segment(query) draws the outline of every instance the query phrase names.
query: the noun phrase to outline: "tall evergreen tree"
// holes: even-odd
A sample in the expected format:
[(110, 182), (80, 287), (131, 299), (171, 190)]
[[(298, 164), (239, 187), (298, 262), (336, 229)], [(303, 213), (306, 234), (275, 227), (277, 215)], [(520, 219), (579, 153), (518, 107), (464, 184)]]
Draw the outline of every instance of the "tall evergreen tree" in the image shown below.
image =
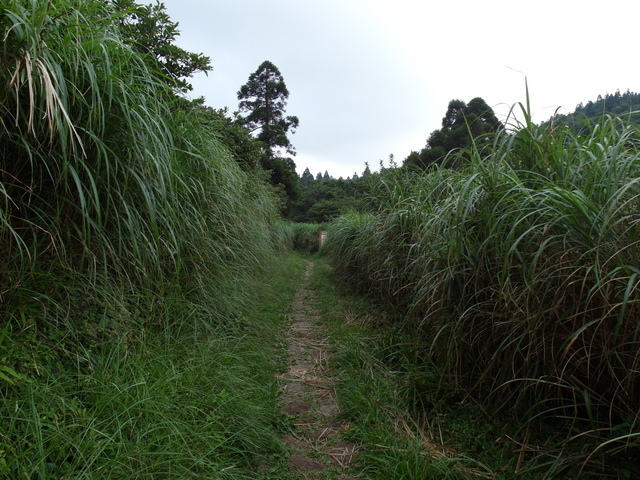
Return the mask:
[(308, 167), (304, 170), (304, 171), (299, 181), (300, 186), (303, 187), (307, 186), (310, 183), (314, 181), (314, 177), (311, 173)]
[(241, 87), (237, 94), (239, 102), (239, 110), (238, 119), (251, 133), (259, 131), (256, 137), (263, 147), (263, 153), (261, 157), (261, 164), (264, 169), (270, 172), (270, 181), (283, 196), (283, 203), (282, 214), (287, 216), (299, 193), (298, 178), (294, 161), (290, 157), (284, 158), (278, 149), (283, 148), (287, 154), (295, 155), (295, 150), (287, 136), (288, 131), (294, 132), (300, 122), (296, 116), (285, 116), (285, 108), (289, 93), (281, 73), (275, 65), (268, 61), (264, 61), (255, 72), (251, 74), (246, 84)]
[(295, 150), (287, 136), (289, 130), (293, 133), (300, 123), (296, 116), (285, 116), (285, 109), (289, 93), (283, 78), (278, 68), (272, 62), (264, 61), (255, 72), (251, 74), (246, 84), (241, 87), (237, 94), (240, 112), (239, 119), (252, 131), (259, 131), (257, 137), (265, 146), (269, 155), (276, 156), (276, 149), (283, 148), (289, 155), (295, 155)]

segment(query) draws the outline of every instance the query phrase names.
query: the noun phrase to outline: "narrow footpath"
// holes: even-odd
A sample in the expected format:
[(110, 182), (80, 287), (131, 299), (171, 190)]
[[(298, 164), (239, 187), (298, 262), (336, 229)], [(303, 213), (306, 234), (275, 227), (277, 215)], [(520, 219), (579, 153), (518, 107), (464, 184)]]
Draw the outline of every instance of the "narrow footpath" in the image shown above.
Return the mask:
[(351, 426), (341, 418), (334, 387), (335, 379), (332, 375), (329, 359), (330, 354), (326, 330), (322, 323), (322, 319), (315, 307), (316, 299), (313, 291), (308, 289), (314, 266), (313, 262), (307, 260), (307, 267), (293, 302), (290, 325), (286, 333), (286, 337), (289, 344), (288, 351), (289, 366), (287, 371), (280, 376), (282, 387), (282, 396), (285, 412), (294, 418), (294, 428), (283, 440), (289, 451), (289, 468), (297, 479), (318, 480), (356, 480), (360, 478), (352, 473), (351, 465), (357, 453), (357, 445), (345, 441), (344, 436)]

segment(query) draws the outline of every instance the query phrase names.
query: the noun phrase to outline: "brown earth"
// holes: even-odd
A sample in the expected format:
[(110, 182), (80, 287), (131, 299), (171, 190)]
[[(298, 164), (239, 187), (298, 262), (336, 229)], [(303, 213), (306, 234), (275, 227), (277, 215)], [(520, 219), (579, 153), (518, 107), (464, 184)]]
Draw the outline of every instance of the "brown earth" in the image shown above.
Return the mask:
[(291, 323), (287, 331), (289, 370), (280, 376), (282, 393), (281, 397), (285, 412), (293, 417), (293, 429), (283, 440), (289, 451), (289, 470), (300, 479), (314, 480), (318, 479), (355, 480), (361, 478), (351, 472), (351, 465), (357, 455), (358, 446), (345, 440), (345, 433), (349, 432), (350, 424), (341, 417), (334, 387), (335, 381), (329, 363), (330, 355), (326, 330), (316, 307), (315, 293), (308, 288), (314, 267), (313, 262), (307, 261), (307, 267), (295, 296), (290, 317)]

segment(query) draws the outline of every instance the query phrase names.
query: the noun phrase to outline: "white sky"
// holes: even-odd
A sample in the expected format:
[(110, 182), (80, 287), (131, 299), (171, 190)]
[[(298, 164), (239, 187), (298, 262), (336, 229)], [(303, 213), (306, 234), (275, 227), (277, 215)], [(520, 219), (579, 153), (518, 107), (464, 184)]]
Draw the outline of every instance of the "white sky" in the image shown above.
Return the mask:
[(273, 63), (280, 69), (290, 93), (286, 114), (299, 116), (300, 126), (290, 138), (298, 153), (294, 159), (300, 175), (307, 166), (314, 175), (326, 170), (334, 177), (346, 177), (364, 171), (366, 161), (374, 171), (382, 158), (386, 163), (391, 153), (400, 165), (410, 151), (423, 148), (430, 133), (439, 128), (450, 100), (482, 97), (503, 121), (512, 105), (525, 101), (525, 79), (526, 75), (535, 122), (548, 119), (559, 106), (562, 112), (572, 111), (578, 103), (593, 100), (600, 94), (640, 90), (640, 63), (637, 59), (640, 3), (633, 0), (611, 0), (604, 2), (569, 0), (540, 0), (526, 3), (515, 0), (293, 0), (162, 0), (172, 20), (179, 22), (179, 46), (211, 57), (214, 70), (207, 76), (200, 74), (193, 78), (193, 97), (204, 96), (211, 107), (238, 110), (237, 91), (265, 59)]

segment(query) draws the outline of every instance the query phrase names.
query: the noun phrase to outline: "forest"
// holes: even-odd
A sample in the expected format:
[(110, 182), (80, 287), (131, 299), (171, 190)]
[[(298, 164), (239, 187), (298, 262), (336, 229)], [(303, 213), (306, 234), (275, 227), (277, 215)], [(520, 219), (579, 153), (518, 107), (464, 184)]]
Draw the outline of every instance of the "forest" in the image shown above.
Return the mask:
[[(355, 472), (336, 469), (332, 478), (499, 478), (640, 478), (640, 341), (637, 321), (640, 305), (640, 164), (639, 93), (608, 94), (540, 124), (533, 123), (527, 102), (513, 106), (521, 119), (503, 126), (483, 99), (451, 100), (440, 127), (399, 165), (393, 157), (344, 180), (296, 169), (291, 137), (302, 120), (285, 112), (289, 93), (279, 68), (266, 59), (238, 90), (238, 108), (213, 109), (202, 99), (188, 100), (192, 75), (212, 70), (211, 58), (178, 47), (179, 30), (160, 2), (144, 6), (132, 0), (4, 0), (0, 9), (2, 94), (0, 108), (0, 479), (298, 479), (281, 440), (295, 422), (282, 411), (278, 376), (286, 364), (286, 330), (305, 265), (320, 265), (306, 283), (315, 289), (321, 314), (332, 320), (330, 343), (345, 423), (354, 424), (350, 436), (363, 451)], [(317, 253), (317, 231), (328, 230), (327, 242)], [(349, 340), (345, 336), (367, 325), (371, 330)]]

